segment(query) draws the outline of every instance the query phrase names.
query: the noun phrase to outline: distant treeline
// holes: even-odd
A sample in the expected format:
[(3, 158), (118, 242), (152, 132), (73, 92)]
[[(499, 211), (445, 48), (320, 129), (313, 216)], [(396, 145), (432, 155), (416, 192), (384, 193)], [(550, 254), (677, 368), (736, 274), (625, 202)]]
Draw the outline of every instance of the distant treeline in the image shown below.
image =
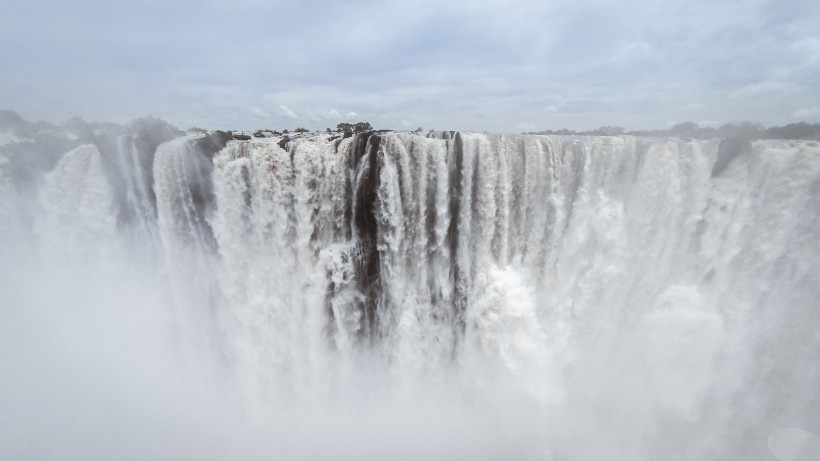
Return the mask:
[(679, 123), (666, 130), (640, 130), (626, 131), (623, 127), (611, 126), (603, 126), (593, 130), (583, 131), (577, 131), (565, 129), (555, 130), (546, 130), (538, 132), (530, 132), (526, 134), (553, 135), (611, 136), (620, 135), (627, 135), (649, 137), (666, 137), (673, 136), (677, 137), (702, 139), (717, 138), (773, 139), (799, 139), (820, 140), (820, 123), (811, 124), (806, 122), (795, 123), (782, 126), (765, 127), (758, 123), (745, 121), (728, 123), (717, 128), (711, 127), (702, 127), (694, 122), (687, 122)]

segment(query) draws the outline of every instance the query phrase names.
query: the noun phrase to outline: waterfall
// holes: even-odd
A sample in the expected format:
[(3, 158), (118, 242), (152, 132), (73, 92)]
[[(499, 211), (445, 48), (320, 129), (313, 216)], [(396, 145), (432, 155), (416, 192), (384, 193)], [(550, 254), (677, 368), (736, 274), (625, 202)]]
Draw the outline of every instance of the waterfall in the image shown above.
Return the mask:
[[(674, 138), (597, 137), (371, 132), (351, 136), (321, 135), (214, 143), (200, 136), (179, 137), (146, 151), (132, 134), (119, 135), (113, 153), (88, 144), (70, 151), (36, 184), (37, 202), (21, 213), (0, 157), (0, 216), (16, 216), (0, 228), (6, 242), (25, 240), (37, 254), (23, 267), (10, 258), (0, 266), (8, 277), (0, 297), (8, 306), (3, 329), (14, 347), (32, 346), (31, 360), (40, 360), (58, 341), (42, 346), (12, 328), (44, 337), (34, 317), (65, 316), (84, 302), (97, 308), (79, 309), (70, 329), (54, 325), (61, 342), (102, 328), (111, 331), (111, 354), (94, 367), (93, 388), (136, 399), (163, 416), (179, 411), (176, 445), (159, 457), (310, 459), (314, 457), (431, 459), (768, 459), (767, 437), (782, 426), (820, 431), (820, 347), (820, 251), (820, 147), (813, 141), (690, 140)], [(148, 443), (129, 442), (124, 427), (81, 426), (108, 433), (139, 457), (160, 445), (153, 417), (129, 407)], [(80, 435), (40, 442), (70, 459), (114, 456), (111, 446), (88, 450), (75, 444)], [(21, 382), (45, 377), (29, 370), (10, 381), (18, 402), (34, 399)], [(77, 293), (61, 285), (78, 277), (105, 281)], [(199, 428), (213, 439), (197, 448), (186, 428)], [(64, 304), (40, 291), (53, 286), (70, 294)], [(145, 389), (125, 386), (126, 366)], [(85, 364), (84, 349), (65, 360)], [(61, 371), (68, 378), (86, 377), (79, 369)], [(96, 409), (81, 390), (76, 400)], [(37, 423), (46, 414), (34, 411), (28, 418)], [(335, 452), (316, 446), (332, 442)]]
[(115, 259), (119, 256), (119, 243), (117, 239), (112, 190), (104, 174), (99, 150), (94, 145), (83, 145), (65, 154), (52, 172), (46, 175), (40, 193), (41, 212), (37, 214), (36, 229), (44, 258), (57, 259), (75, 264), (79, 267)]

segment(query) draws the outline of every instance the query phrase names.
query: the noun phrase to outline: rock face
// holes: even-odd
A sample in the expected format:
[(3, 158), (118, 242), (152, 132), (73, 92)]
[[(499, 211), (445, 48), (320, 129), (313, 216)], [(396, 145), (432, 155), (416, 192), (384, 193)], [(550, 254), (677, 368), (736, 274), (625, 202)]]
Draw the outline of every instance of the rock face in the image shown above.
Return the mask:
[(360, 308), (364, 321), (360, 332), (372, 339), (376, 338), (378, 333), (377, 312), (382, 290), (380, 256), (377, 246), (379, 241), (378, 202), (377, 197), (382, 162), (379, 157), (381, 138), (371, 132), (357, 134), (352, 144), (351, 171), (358, 172), (352, 198), (353, 220), (354, 233), (360, 237), (360, 246), (356, 263), (357, 282), (359, 291), (363, 296), (362, 304)]
[(234, 134), (233, 137), (227, 133), (222, 131), (215, 131), (215, 132), (207, 136), (195, 139), (192, 143), (197, 152), (209, 158), (213, 158), (215, 154), (225, 147), (226, 144), (232, 139), (237, 139)]
[(717, 157), (711, 171), (712, 177), (720, 176), (734, 159), (742, 155), (751, 153), (751, 140), (740, 138), (729, 138), (720, 141)]

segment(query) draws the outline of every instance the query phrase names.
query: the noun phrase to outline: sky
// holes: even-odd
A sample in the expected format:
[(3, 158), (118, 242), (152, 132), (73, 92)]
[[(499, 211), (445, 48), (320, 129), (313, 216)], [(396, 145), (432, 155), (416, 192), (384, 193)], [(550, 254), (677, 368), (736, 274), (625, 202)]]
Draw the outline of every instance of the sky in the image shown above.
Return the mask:
[(194, 126), (212, 129), (306, 128), (323, 129), (344, 121), (369, 121), (377, 128), (516, 132), (563, 128), (586, 129), (607, 125), (636, 129), (661, 129), (686, 120), (709, 126), (743, 119), (773, 125), (820, 120), (820, 4), (817, 0), (649, 0), (634, 2), (604, 0), (416, 1), (139, 0), (4, 0), (0, 22), (0, 109), (15, 110), (27, 119), (59, 122), (76, 115), (90, 121), (125, 122), (144, 115), (158, 116), (184, 129)]

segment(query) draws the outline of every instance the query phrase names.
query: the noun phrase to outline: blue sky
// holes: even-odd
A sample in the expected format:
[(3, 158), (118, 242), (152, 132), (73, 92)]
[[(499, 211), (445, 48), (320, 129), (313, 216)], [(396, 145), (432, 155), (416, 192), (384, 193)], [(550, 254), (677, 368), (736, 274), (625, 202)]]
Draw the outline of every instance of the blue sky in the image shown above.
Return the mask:
[(16, 110), (26, 118), (62, 121), (75, 114), (90, 120), (124, 122), (150, 113), (184, 128), (324, 128), (345, 120), (368, 120), (378, 128), (424, 128), (506, 132), (615, 125), (630, 128), (663, 128), (689, 119), (707, 125), (747, 119), (768, 125), (820, 120), (820, 3), (814, 0), (740, 1), (698, 0), (625, 2), (604, 0), (476, 1), (321, 1), (205, 0), (116, 2), (96, 0), (53, 1), (15, 0), (5, 2), (0, 20), (0, 109)]

